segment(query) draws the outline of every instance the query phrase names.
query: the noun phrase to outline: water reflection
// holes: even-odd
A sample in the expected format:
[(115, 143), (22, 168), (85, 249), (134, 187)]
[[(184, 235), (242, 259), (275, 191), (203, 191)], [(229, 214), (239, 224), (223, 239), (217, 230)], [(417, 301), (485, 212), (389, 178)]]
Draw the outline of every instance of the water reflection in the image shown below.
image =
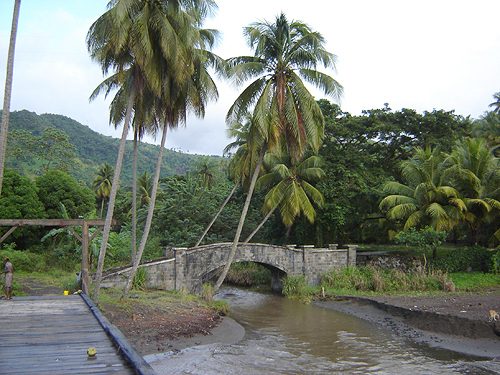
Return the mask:
[(246, 328), (245, 338), (237, 345), (227, 345), (215, 344), (189, 348), (169, 356), (167, 374), (412, 374), (464, 374), (473, 373), (460, 360), (460, 356), (447, 351), (419, 347), (378, 328), (370, 323), (344, 314), (311, 305), (305, 305), (276, 296), (263, 294), (232, 288), (225, 288), (218, 297), (228, 301), (231, 306), (231, 316)]

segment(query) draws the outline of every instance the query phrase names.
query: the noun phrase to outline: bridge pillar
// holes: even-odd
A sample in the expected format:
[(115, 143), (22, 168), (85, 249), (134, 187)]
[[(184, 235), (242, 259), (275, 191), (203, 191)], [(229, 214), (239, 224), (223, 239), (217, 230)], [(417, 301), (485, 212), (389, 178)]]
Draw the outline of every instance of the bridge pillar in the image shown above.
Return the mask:
[(354, 265), (356, 264), (356, 251), (357, 245), (348, 245), (348, 249), (338, 249), (336, 244), (327, 248), (320, 248), (302, 247), (303, 255), (303, 274), (310, 285), (317, 285), (320, 283), (322, 275), (331, 270)]
[(347, 266), (356, 266), (356, 254), (358, 246), (359, 245), (347, 245), (348, 249), (347, 256)]
[(173, 248), (174, 255), (175, 261), (174, 268), (175, 266), (174, 275), (174, 286), (175, 290), (180, 290), (186, 288), (185, 281), (185, 258), (186, 260), (185, 253), (188, 248)]

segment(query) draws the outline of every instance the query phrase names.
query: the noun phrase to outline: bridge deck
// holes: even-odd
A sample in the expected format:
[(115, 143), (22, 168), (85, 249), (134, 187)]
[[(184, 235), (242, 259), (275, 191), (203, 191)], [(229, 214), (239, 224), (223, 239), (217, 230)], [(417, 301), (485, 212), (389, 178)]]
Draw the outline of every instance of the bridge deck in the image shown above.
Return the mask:
[[(109, 337), (105, 332), (84, 301), (80, 296), (48, 296), (44, 297), (18, 297), (8, 301), (0, 300), (0, 373), (5, 374), (134, 374), (137, 373), (120, 354)], [(92, 359), (88, 359), (86, 349), (91, 346), (97, 348), (97, 356)]]

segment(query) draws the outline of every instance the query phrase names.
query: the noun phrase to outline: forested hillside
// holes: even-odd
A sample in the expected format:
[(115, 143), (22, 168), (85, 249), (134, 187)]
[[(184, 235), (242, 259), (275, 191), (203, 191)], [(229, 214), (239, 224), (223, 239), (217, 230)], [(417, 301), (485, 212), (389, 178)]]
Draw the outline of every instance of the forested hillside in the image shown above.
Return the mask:
[[(98, 167), (104, 163), (114, 165), (118, 147), (119, 140), (111, 137), (100, 134), (72, 119), (65, 116), (54, 114), (38, 114), (26, 110), (11, 112), (10, 128), (7, 152), (7, 167), (15, 169), (26, 175), (33, 176), (38, 175), (50, 167), (65, 169), (80, 180), (90, 184), (95, 176)], [(198, 155), (192, 155), (170, 150), (165, 150), (163, 159), (162, 176), (185, 174), (202, 157)], [(159, 146), (143, 143), (139, 147), (138, 168), (139, 175), (145, 172), (152, 174), (155, 164)], [(122, 182), (127, 183), (131, 182), (132, 142), (128, 140), (122, 176)]]

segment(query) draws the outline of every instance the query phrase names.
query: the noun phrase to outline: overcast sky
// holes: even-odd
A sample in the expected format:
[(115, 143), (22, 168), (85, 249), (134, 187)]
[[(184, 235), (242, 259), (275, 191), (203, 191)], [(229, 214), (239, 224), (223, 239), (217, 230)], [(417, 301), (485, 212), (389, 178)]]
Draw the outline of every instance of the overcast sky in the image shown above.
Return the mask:
[[(242, 36), (242, 27), (259, 20), (272, 20), (282, 11), (291, 19), (301, 20), (323, 35), (327, 42), (327, 49), (338, 56), (336, 72), (330, 72), (345, 88), (340, 104), (344, 111), (359, 115), (363, 109), (380, 108), (387, 102), (392, 109), (413, 108), (420, 112), (435, 109), (455, 110), (457, 114), (478, 118), (486, 111), (494, 93), (500, 91), (500, 0), (378, 0), (312, 0), (306, 1), (284, 0), (217, 0), (219, 8), (215, 16), (208, 20), (206, 26), (220, 30), (222, 35), (215, 52), (225, 58), (250, 53)], [(55, 113), (70, 117), (105, 135), (120, 136), (108, 123), (108, 103), (102, 97), (89, 104), (88, 96), (103, 78), (99, 66), (91, 61), (86, 50), (85, 37), (90, 24), (105, 11), (107, 1), (93, 0), (22, 0), (16, 49), (11, 111), (25, 109), (39, 113)], [(170, 133), (166, 147), (201, 154), (220, 154), (228, 141), (225, 135), (225, 114), (241, 88), (234, 88), (229, 83), (219, 82), (220, 100), (208, 106), (205, 119), (188, 118), (187, 128)], [(8, 46), (14, 0), (0, 0), (0, 98), (2, 102)]]

